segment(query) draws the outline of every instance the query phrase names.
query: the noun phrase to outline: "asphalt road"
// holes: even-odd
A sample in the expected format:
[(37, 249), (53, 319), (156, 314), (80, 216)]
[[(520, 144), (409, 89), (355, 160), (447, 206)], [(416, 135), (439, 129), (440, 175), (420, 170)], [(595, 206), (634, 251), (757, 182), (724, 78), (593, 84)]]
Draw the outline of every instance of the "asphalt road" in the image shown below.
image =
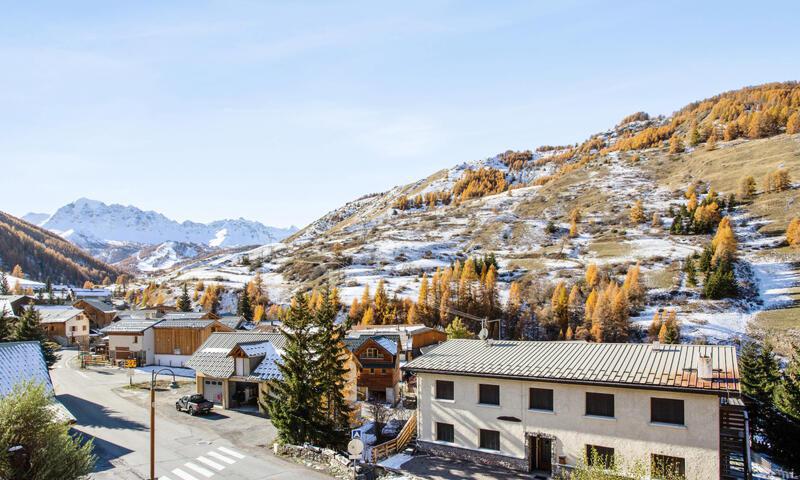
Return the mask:
[[(167, 397), (156, 403), (156, 477), (162, 480), (203, 480), (234, 479), (251, 480), (264, 479), (331, 478), (323, 474), (276, 457), (264, 448), (255, 446), (266, 442), (265, 438), (252, 438), (251, 446), (248, 438), (242, 438), (241, 429), (225, 427), (224, 422), (267, 422), (263, 418), (253, 417), (249, 420), (219, 414), (216, 420), (201, 417), (179, 416)], [(64, 351), (51, 373), (58, 400), (65, 405), (78, 420), (73, 429), (93, 440), (98, 461), (93, 479), (149, 479), (149, 414), (146, 401), (123, 397), (114, 390), (128, 383), (128, 377), (121, 373), (93, 369), (80, 370), (70, 361), (78, 354), (74, 351)], [(240, 430), (236, 446), (231, 440), (231, 430)], [(149, 381), (149, 375), (136, 375), (134, 381)], [(165, 391), (156, 395), (169, 395)]]

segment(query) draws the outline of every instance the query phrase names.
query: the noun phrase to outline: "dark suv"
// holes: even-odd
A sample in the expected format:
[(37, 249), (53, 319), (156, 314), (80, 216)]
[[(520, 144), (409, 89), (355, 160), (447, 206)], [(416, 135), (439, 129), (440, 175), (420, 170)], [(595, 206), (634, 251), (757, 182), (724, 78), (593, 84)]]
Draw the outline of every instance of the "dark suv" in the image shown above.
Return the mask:
[(176, 410), (181, 411), (186, 411), (190, 415), (205, 414), (210, 413), (213, 408), (213, 403), (207, 400), (200, 394), (195, 394), (191, 395), (187, 395), (182, 397), (176, 401)]

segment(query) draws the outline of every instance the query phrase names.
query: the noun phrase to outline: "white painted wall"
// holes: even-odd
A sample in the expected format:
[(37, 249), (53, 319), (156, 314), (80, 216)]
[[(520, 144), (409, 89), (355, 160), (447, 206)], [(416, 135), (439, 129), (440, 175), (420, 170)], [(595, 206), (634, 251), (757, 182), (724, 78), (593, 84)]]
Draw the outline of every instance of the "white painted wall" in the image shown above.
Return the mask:
[(82, 337), (88, 337), (90, 333), (89, 329), (90, 327), (90, 323), (88, 317), (82, 313), (70, 319), (65, 322), (65, 333), (67, 338), (72, 340), (73, 336), (77, 340)]
[(155, 365), (178, 367), (184, 367), (186, 362), (191, 358), (191, 355), (158, 354), (155, 354)]
[[(574, 465), (582, 458), (587, 444), (615, 448), (615, 454), (630, 463), (639, 461), (649, 469), (651, 453), (685, 458), (687, 479), (705, 479), (719, 477), (719, 398), (715, 395), (710, 395), (626, 388), (603, 387), (459, 376), (418, 374), (418, 436), (420, 440), (435, 442), (435, 422), (454, 424), (455, 446), (470, 449), (479, 449), (479, 429), (483, 428), (500, 431), (500, 452), (491, 452), (517, 458), (526, 458), (526, 434), (531, 433), (549, 434), (556, 438), (553, 446), (556, 456), (566, 456), (567, 464)], [(685, 426), (654, 425), (650, 423), (650, 397), (684, 399)], [(615, 394), (615, 419), (584, 416), (586, 391)], [(532, 387), (553, 389), (554, 412), (550, 413), (528, 410), (528, 390)], [(478, 387), (480, 383), (500, 385), (500, 407), (478, 405)], [(435, 400), (436, 379), (454, 381), (454, 401)], [(518, 423), (498, 420), (498, 416), (511, 416), (523, 420)]]
[(132, 352), (145, 351), (146, 356), (145, 361), (148, 366), (155, 362), (154, 349), (154, 334), (152, 328), (147, 328), (142, 335), (116, 335), (112, 334), (108, 335), (109, 343), (109, 351), (115, 350), (119, 347), (126, 347)]

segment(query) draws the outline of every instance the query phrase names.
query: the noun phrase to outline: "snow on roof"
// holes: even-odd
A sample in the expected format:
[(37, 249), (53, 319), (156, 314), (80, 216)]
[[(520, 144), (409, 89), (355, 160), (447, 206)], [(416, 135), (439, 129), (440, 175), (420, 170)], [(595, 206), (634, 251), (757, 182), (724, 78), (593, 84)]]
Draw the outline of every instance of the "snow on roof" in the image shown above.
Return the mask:
[(239, 344), (239, 348), (249, 357), (254, 357), (266, 355), (266, 354), (275, 352), (275, 349), (269, 341), (262, 341), (264, 342), (243, 343)]
[(120, 333), (140, 333), (152, 327), (161, 320), (124, 319), (110, 324), (100, 331), (107, 334)]
[(263, 360), (259, 364), (252, 372), (248, 379), (259, 380), (257, 381), (278, 380), (283, 378), (278, 366), (282, 363), (282, 358), (277, 354), (270, 354), (265, 356)]
[(90, 298), (84, 298), (77, 301), (84, 302), (92, 307), (105, 313), (110, 313), (115, 311), (115, 307), (111, 304), (98, 299)]

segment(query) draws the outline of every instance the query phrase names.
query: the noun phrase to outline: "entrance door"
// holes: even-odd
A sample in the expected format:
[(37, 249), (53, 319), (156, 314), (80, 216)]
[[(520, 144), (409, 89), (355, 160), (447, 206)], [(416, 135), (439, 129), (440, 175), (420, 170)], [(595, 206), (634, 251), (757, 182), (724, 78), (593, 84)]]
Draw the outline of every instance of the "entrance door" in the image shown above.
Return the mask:
[(530, 456), (531, 470), (535, 472), (544, 472), (549, 475), (552, 471), (552, 443), (551, 439), (537, 436), (532, 438), (530, 444), (531, 451)]

